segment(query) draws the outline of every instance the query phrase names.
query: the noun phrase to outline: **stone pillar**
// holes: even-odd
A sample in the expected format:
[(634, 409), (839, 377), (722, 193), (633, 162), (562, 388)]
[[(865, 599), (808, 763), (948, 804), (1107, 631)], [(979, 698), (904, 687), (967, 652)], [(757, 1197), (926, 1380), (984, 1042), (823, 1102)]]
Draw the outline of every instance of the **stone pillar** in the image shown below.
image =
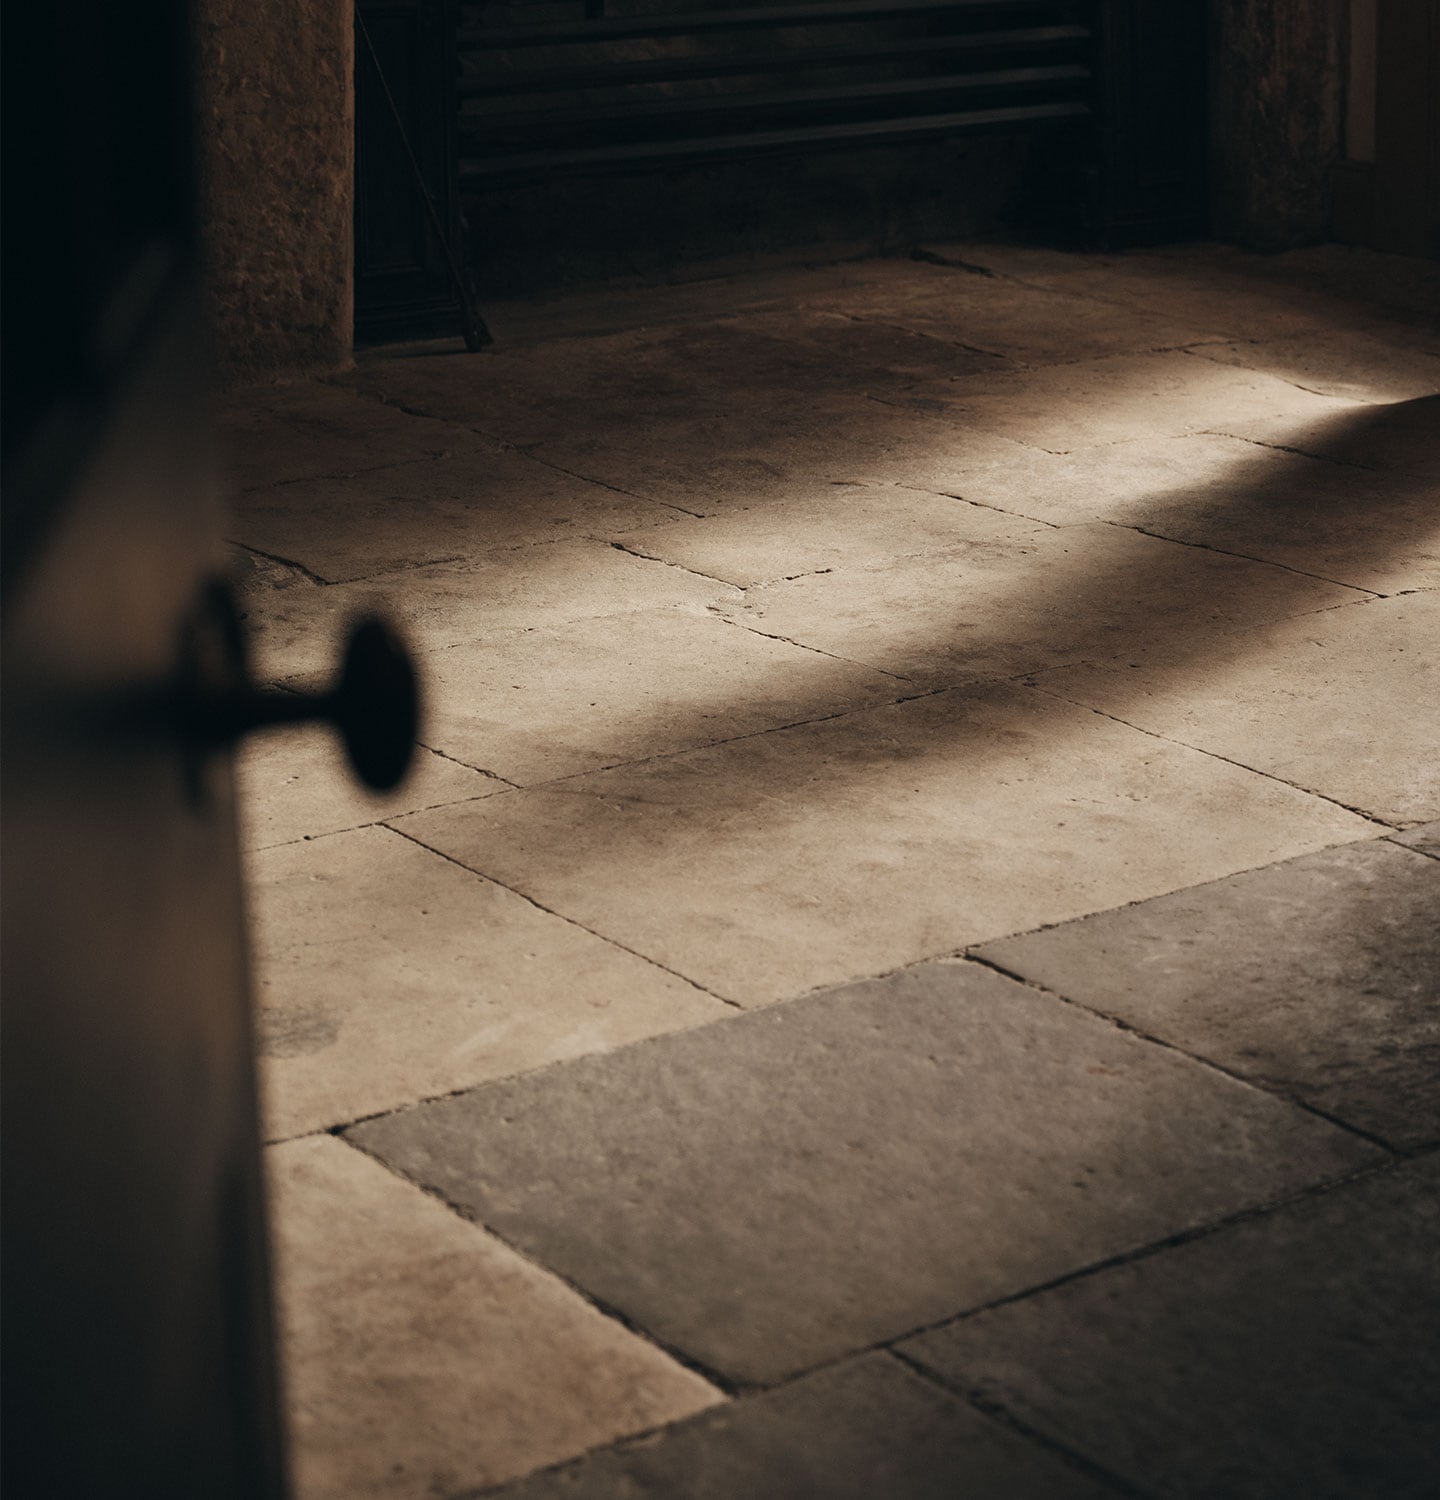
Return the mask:
[(1211, 188), (1213, 227), (1217, 236), (1258, 250), (1277, 250), (1328, 239), (1331, 227), (1333, 174), (1341, 158), (1345, 0), (1211, 0)]
[(220, 378), (228, 383), (335, 368), (351, 358), (353, 301), (353, 12), (351, 0), (196, 0), (196, 30), (203, 245), (208, 265), (213, 342)]

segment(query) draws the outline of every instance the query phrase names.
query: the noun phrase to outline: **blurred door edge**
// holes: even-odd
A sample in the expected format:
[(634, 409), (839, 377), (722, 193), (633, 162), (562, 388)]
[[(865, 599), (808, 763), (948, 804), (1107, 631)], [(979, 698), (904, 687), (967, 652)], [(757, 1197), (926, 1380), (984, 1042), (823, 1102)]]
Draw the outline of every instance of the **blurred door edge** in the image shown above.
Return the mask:
[(186, 745), (174, 708), (195, 602), (224, 555), (209, 448), (192, 177), (189, 6), (180, 0), (134, 9), (81, 0), (66, 6), (7, 6), (3, 16), (4, 343), (3, 826), (0, 1005), (0, 1272), (3, 1276), (3, 1488), (8, 1496), (277, 1500), (287, 1494), (252, 1052), (249, 983), (230, 756)]

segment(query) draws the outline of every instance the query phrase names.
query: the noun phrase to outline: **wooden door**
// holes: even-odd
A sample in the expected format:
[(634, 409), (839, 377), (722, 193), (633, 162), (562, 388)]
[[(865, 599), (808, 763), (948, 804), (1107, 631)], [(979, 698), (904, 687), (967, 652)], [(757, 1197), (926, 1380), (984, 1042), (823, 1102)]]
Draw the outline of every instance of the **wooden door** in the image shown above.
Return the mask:
[(284, 1493), (251, 1052), (243, 915), (229, 753), (199, 747), (187, 730), (185, 695), (230, 669), (223, 634), (205, 614), (206, 583), (220, 562), (217, 495), (207, 445), (188, 152), (187, 17), (180, 2), (134, 8), (83, 0), (64, 6), (9, 7), (5, 19), (5, 371), (3, 943), (3, 1493), (19, 1497), (268, 1500)]

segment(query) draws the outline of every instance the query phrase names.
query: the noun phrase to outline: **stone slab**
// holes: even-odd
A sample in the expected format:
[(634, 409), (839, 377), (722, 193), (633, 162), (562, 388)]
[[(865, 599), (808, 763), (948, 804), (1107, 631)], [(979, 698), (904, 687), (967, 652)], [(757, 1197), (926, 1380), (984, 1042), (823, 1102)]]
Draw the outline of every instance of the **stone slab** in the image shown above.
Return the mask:
[(908, 1343), (903, 1351), (966, 1391), (987, 1398), (1053, 1439), (1072, 1447), (1151, 1494), (1178, 1500), (1238, 1496), (1305, 1496), (1309, 1500), (1419, 1500), (1436, 1492), (1440, 1450), (1440, 1280), (1435, 1273), (1435, 1246), (1440, 1233), (1440, 1161), (1433, 1157), (1280, 1208), (1203, 1238), (961, 1321)]
[(1012, 972), (1235, 1072), (1258, 1086), (1297, 1099), (1402, 1148), (1418, 1148), (1440, 1138), (1440, 863), (1382, 839), (1351, 844), (1043, 931), (983, 945), (976, 952)]
[(718, 514), (687, 518), (646, 530), (611, 533), (628, 548), (716, 577), (743, 588), (819, 573), (966, 546), (981, 550), (986, 542), (1011, 542), (1044, 529), (1041, 524), (977, 506), (951, 496), (893, 485), (823, 482), (791, 486), (773, 497), (739, 500)]
[(272, 568), (253, 578), (244, 595), (258, 671), (268, 678), (300, 677), (334, 670), (348, 623), (360, 613), (378, 609), (404, 631), (417, 652), (428, 653), (465, 643), (494, 641), (501, 634), (562, 625), (589, 618), (675, 605), (700, 609), (736, 590), (726, 584), (627, 553), (604, 541), (580, 539), (477, 555), (382, 576), (361, 583), (320, 586), (290, 571)]
[[(556, 338), (492, 351), (481, 361), (426, 359), (367, 364), (353, 379), (362, 389), (481, 434), (518, 445), (549, 444), (587, 430), (631, 434), (729, 409), (737, 399), (773, 404), (903, 384), (903, 378), (864, 358), (853, 364), (822, 357), (805, 345), (805, 334), (824, 323), (813, 313), (796, 311), (790, 326), (801, 338), (782, 336), (783, 327), (744, 315), (637, 327), (587, 338)], [(935, 373), (976, 367), (975, 356), (934, 343)], [(866, 347), (853, 340), (851, 346), (863, 356), (877, 348), (878, 329)], [(880, 350), (892, 350), (896, 339), (888, 335)]]
[(1386, 404), (1434, 395), (1440, 391), (1440, 347), (1435, 351), (1401, 348), (1374, 336), (1350, 329), (1328, 330), (1290, 338), (1209, 345), (1195, 352), (1215, 361), (1263, 371), (1308, 390), (1353, 401)]
[(404, 813), (489, 795), (504, 788), (504, 783), (419, 747), (404, 785), (389, 794), (377, 795), (357, 783), (336, 736), (328, 728), (292, 726), (270, 736), (254, 735), (242, 745), (237, 756), (242, 848), (258, 849), (358, 827)]
[(1061, 526), (1095, 519), (1136, 526), (1154, 534), (1277, 564), (1355, 587), (1385, 594), (1440, 586), (1440, 512), (1434, 483), (1422, 476), (1360, 469), (1220, 435), (1192, 434), (1179, 437), (1135, 440), (1064, 454), (1019, 449), (992, 464), (961, 464), (932, 481), (974, 502)]
[(1271, 450), (1262, 450), (1244, 440), (1203, 433), (1188, 433), (1177, 436), (1150, 435), (1072, 452), (1056, 453), (1014, 443), (990, 460), (966, 461), (931, 469), (930, 484), (974, 503), (1060, 527), (1101, 520), (1124, 521), (1135, 520), (1147, 504), (1167, 506), (1169, 495), (1220, 498), (1231, 495), (1230, 475), (1239, 475), (1256, 460), (1317, 464)]
[[(927, 336), (915, 330), (811, 307), (800, 306), (769, 310), (755, 310), (645, 331), (632, 342), (619, 340), (603, 352), (608, 370), (621, 350), (626, 364), (646, 369), (656, 381), (682, 386), (713, 399), (728, 400), (736, 390), (764, 399), (815, 398), (829, 393), (852, 394), (898, 386), (915, 377), (945, 378), (1006, 368), (1005, 359), (950, 339)], [(594, 342), (586, 351), (602, 352)]]
[(1206, 655), (1179, 671), (1161, 650), (1138, 649), (1128, 663), (1064, 668), (1039, 679), (1046, 688), (1156, 733), (1187, 743), (1316, 792), (1389, 823), (1403, 826), (1440, 817), (1440, 594), (1429, 592), (1370, 601), (1262, 627), (1245, 635), (1214, 642)]
[(298, 1500), (423, 1500), (491, 1485), (716, 1404), (720, 1395), (702, 1379), (603, 1315), (554, 1277), (340, 1141), (322, 1135), (268, 1149), (291, 1448)]
[(1434, 858), (1440, 858), (1440, 820), (1411, 829), (1405, 833), (1392, 836), (1392, 841), (1417, 850)]
[[(296, 653), (309, 671), (328, 673), (338, 669), (343, 649), (340, 629), (349, 617), (346, 611), (337, 616), (326, 598), (328, 589), (295, 565), (232, 545), (225, 564), (243, 626), (250, 674), (259, 682), (273, 686), (291, 670), (291, 656)], [(299, 623), (290, 642), (275, 643), (275, 624), (291, 617)], [(310, 629), (312, 622), (319, 625), (318, 634)]]
[(967, 344), (821, 306), (829, 293), (865, 304), (896, 274), (934, 279), (910, 262), (874, 262), (857, 278), (801, 277), (791, 283), (796, 293), (808, 287), (810, 296), (784, 301), (772, 293), (761, 306), (743, 307), (725, 286), (714, 287), (709, 314), (674, 317), (661, 306), (624, 327), (582, 335), (556, 330), (550, 336), (500, 343), (481, 361), (439, 357), (369, 359), (346, 381), (357, 388), (478, 432), (523, 445), (588, 427), (643, 428), (647, 422), (727, 404), (738, 391), (765, 400), (807, 398), (891, 386), (921, 374), (938, 378), (1005, 367), (1005, 359)]
[(766, 1002), (1187, 886), (1373, 833), (1372, 823), (1289, 787), (1022, 687), (990, 686), (948, 692), (531, 790), (396, 820), (426, 844), (746, 1005)]
[[(588, 337), (626, 331), (636, 326), (701, 321), (730, 314), (794, 307), (820, 286), (837, 288), (870, 284), (878, 262), (870, 259), (843, 259), (808, 265), (803, 257), (782, 252), (778, 261), (751, 258), (722, 267), (692, 267), (694, 279), (646, 285), (611, 280), (599, 285), (574, 285), (555, 293), (502, 299), (486, 304), (487, 321), (505, 347), (527, 345), (554, 337)], [(364, 351), (356, 359), (360, 367), (405, 353), (393, 346)]]
[(678, 1500), (903, 1500), (1096, 1500), (1113, 1493), (1054, 1455), (1016, 1435), (885, 1355), (868, 1355), (823, 1370), (780, 1389), (730, 1403), (645, 1438), (510, 1485), (495, 1493), (499, 1500), (636, 1500), (646, 1496)]
[(1216, 430), (1263, 444), (1289, 449), (1333, 462), (1368, 469), (1396, 471), (1440, 482), (1440, 396), (1426, 396), (1385, 405), (1366, 404), (1339, 411), (1279, 415), (1259, 409), (1253, 412), (1216, 412), (1207, 423)]
[(497, 635), (420, 658), (430, 700), (425, 742), (457, 760), (526, 786), (734, 738), (903, 696), (907, 686), (894, 677), (743, 628), (698, 610), (650, 609)]
[(415, 415), (365, 395), (324, 382), (304, 381), (292, 384), (255, 388), (238, 393), (223, 405), (216, 417), (222, 472), (232, 493), (324, 476), (343, 477), (477, 448), (477, 439), (465, 427)]
[(932, 964), (527, 1078), (476, 1090), (359, 1125), (348, 1137), (685, 1355), (739, 1383), (768, 1383), (1349, 1170), (1375, 1157), (1376, 1148), (1292, 1106), (972, 963)]
[(1251, 341), (1277, 339), (1342, 328), (1371, 333), (1398, 347), (1426, 347), (1440, 340), (1440, 281), (1430, 263), (1335, 244), (1276, 255), (1259, 255), (1216, 244), (1190, 245), (1098, 255), (1055, 250), (1036, 246), (959, 243), (931, 245), (929, 252), (944, 259), (990, 271), (993, 275), (1187, 322), (1230, 339)]
[(930, 475), (949, 475), (972, 464), (1004, 461), (1024, 451), (1018, 445), (975, 424), (963, 425), (937, 420), (930, 410), (912, 409), (902, 388), (881, 399), (858, 394), (790, 392), (778, 397), (731, 390), (712, 405), (641, 423), (621, 421), (555, 436), (535, 450), (576, 472), (698, 515), (712, 515), (735, 505), (755, 506), (812, 489), (816, 482), (875, 483), (934, 489)]
[[(748, 311), (722, 325), (738, 332), (767, 336), (801, 357), (790, 374), (800, 384), (812, 384), (819, 379), (835, 379), (840, 388), (851, 390), (875, 381), (875, 371), (891, 376), (957, 375), (1004, 368), (1012, 362), (1008, 352), (983, 349), (962, 316), (921, 328), (886, 316), (884, 287), (896, 267), (911, 267), (913, 262), (872, 262), (871, 281), (818, 294), (814, 285), (800, 294), (800, 305)], [(929, 305), (933, 312), (938, 303), (932, 294)], [(754, 369), (739, 372), (753, 380)], [(725, 378), (724, 368), (714, 372)]]
[(1026, 366), (1039, 366), (1179, 347), (1219, 338), (1215, 332), (1187, 319), (1182, 310), (1142, 309), (1004, 277), (986, 277), (915, 261), (877, 262), (886, 274), (866, 286), (819, 292), (806, 299), (812, 306), (838, 309), (863, 322), (902, 328)]
[(250, 857), (260, 1047), (267, 1133), (272, 1139), (322, 1129), (448, 1091), (728, 1014), (727, 1007), (677, 978), (382, 827), (371, 827), (265, 850)]
[(956, 545), (946, 550), (881, 563), (869, 568), (843, 568), (758, 587), (719, 606), (730, 616), (764, 631), (933, 687), (988, 676), (1012, 676), (1074, 661), (1111, 658), (1126, 653), (1135, 642), (1166, 642), (1177, 656), (1205, 657), (1212, 642), (1241, 628), (1326, 608), (1364, 596), (1329, 582), (1104, 523), (1040, 529), (978, 508), (955, 513)]
[(929, 447), (1002, 449), (1008, 445), (975, 432), (944, 431), (870, 398), (870, 392), (898, 395), (914, 380), (946, 381), (957, 375), (1005, 368), (1004, 360), (900, 329), (792, 306), (784, 310), (630, 330), (597, 338), (561, 338), (510, 348), (479, 361), (421, 358), (366, 361), (354, 378), (367, 388), (413, 409), (439, 413), (455, 424), (525, 447), (534, 457), (634, 495), (708, 514), (734, 499), (753, 500), (782, 493), (786, 485), (824, 479), (904, 482), (905, 467)]
[(326, 583), (354, 581), (428, 563), (486, 556), (494, 551), (664, 521), (673, 511), (579, 479), (518, 452), (477, 441), (474, 449), (363, 472), (341, 478), (316, 478), (249, 491), (234, 501), (228, 532), (234, 541), (298, 564)]
[(970, 426), (1051, 452), (1069, 452), (1112, 442), (1211, 430), (1245, 436), (1260, 422), (1295, 427), (1348, 412), (1354, 404), (1306, 391), (1267, 373), (1228, 366), (1182, 351), (1117, 356), (995, 375), (974, 375), (947, 381), (918, 381), (900, 397), (884, 396), (903, 410), (933, 413), (956, 425)]

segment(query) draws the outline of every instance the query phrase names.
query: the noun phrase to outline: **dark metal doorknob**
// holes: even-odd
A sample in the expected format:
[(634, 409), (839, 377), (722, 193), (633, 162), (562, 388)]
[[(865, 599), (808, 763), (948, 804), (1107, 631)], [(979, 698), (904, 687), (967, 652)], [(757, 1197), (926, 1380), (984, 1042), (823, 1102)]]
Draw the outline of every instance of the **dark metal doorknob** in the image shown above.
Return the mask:
[(395, 630), (377, 615), (364, 616), (352, 625), (337, 678), (331, 688), (308, 693), (257, 687), (250, 677), (244, 623), (229, 585), (218, 580), (208, 585), (190, 627), (182, 661), (180, 695), (186, 740), (201, 749), (235, 745), (245, 735), (266, 728), (320, 721), (330, 722), (341, 736), (352, 769), (363, 784), (378, 792), (392, 789), (403, 780), (412, 758), (419, 725), (419, 685), (411, 654)]

